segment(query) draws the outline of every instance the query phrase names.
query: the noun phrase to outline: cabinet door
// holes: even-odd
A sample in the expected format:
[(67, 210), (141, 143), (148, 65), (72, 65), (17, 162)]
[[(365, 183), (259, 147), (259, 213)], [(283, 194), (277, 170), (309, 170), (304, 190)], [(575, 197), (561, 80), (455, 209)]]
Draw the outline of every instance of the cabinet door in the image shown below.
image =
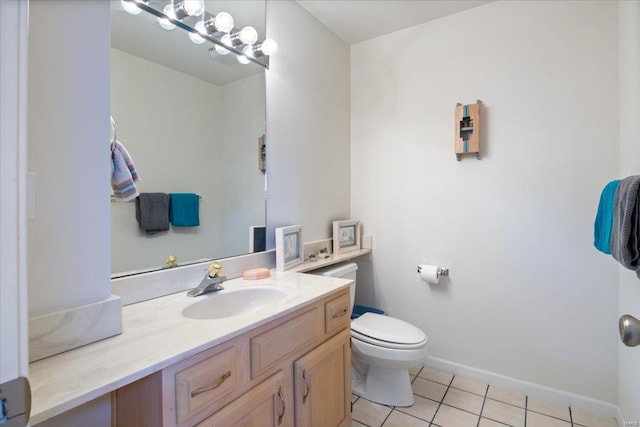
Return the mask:
[(275, 427), (283, 425), (283, 421), (286, 409), (283, 388), (283, 373), (280, 371), (253, 388), (199, 424), (198, 427)]
[(351, 371), (350, 330), (346, 329), (296, 361), (294, 365), (295, 413), (296, 427), (334, 427), (351, 425)]

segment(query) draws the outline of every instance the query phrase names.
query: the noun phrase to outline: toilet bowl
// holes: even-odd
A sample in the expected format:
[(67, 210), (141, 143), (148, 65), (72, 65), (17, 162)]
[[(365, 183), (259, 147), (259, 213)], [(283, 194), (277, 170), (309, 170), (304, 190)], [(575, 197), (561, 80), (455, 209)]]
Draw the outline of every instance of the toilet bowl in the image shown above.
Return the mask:
[[(397, 406), (411, 406), (415, 403), (409, 375), (409, 368), (419, 365), (427, 356), (426, 346), (427, 338), (423, 331), (408, 322), (389, 316), (372, 313), (365, 313), (358, 318), (351, 321), (352, 364), (352, 393), (381, 404)], [(314, 273), (334, 277), (348, 278), (354, 281), (351, 287), (351, 310), (354, 303), (357, 265), (354, 263), (340, 264), (315, 271)]]

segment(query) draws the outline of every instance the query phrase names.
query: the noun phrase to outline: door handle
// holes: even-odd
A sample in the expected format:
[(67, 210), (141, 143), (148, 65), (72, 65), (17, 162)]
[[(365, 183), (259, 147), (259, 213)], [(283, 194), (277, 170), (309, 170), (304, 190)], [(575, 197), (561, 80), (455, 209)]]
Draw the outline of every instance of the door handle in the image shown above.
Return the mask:
[(632, 347), (640, 345), (640, 320), (630, 315), (626, 314), (621, 317), (619, 321), (619, 329), (620, 337), (623, 343), (628, 346)]
[(303, 405), (305, 404), (308, 397), (310, 393), (311, 386), (307, 378), (306, 374), (306, 370), (303, 370), (302, 374), (302, 378), (304, 382), (305, 386), (305, 389), (303, 393)]

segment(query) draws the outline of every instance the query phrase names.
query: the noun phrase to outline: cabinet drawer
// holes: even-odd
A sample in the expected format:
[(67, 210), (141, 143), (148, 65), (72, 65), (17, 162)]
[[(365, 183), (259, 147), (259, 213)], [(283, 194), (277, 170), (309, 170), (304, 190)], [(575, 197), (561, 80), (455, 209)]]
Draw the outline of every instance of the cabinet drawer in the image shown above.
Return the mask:
[(234, 390), (237, 385), (238, 373), (238, 349), (234, 346), (176, 373), (175, 377), (176, 397), (176, 410), (177, 424), (181, 423), (203, 407), (210, 404), (219, 398)]
[(284, 383), (284, 377), (282, 371), (279, 372), (247, 392), (196, 426), (199, 427), (217, 427), (240, 426), (278, 426), (283, 425), (283, 421), (287, 410), (286, 405), (286, 401), (283, 393)]
[(350, 296), (349, 292), (347, 292), (325, 303), (325, 333), (330, 333), (339, 330), (348, 326), (350, 319), (349, 313), (350, 305)]
[(263, 333), (250, 339), (251, 377), (254, 378), (277, 363), (284, 358), (308, 344), (316, 340), (321, 334), (321, 321), (318, 308), (314, 308)]

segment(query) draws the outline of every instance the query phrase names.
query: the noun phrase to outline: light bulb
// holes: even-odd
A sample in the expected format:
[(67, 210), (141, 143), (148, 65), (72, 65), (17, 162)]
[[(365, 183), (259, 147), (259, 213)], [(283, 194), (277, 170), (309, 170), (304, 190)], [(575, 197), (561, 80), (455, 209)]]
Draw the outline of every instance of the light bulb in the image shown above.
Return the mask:
[[(172, 23), (169, 19), (165, 18), (157, 18), (158, 22), (160, 26), (166, 30), (172, 30), (176, 28), (175, 24)], [(165, 15), (172, 19), (176, 19), (175, 12), (172, 5), (168, 3), (168, 5), (164, 7), (163, 12)]]
[(250, 62), (250, 60), (243, 55), (237, 55), (237, 58), (238, 62), (244, 65), (249, 64)]
[(242, 50), (246, 57), (255, 58), (255, 56), (253, 46), (249, 45), (247, 45)]
[(133, 15), (135, 15), (139, 14), (142, 10), (136, 5), (135, 1), (131, 0), (121, 0), (121, 4), (124, 10), (129, 13)]
[(261, 43), (260, 49), (264, 55), (271, 55), (276, 53), (278, 49), (278, 45), (276, 41), (272, 39), (265, 39), (262, 44)]
[[(227, 55), (230, 51), (227, 49), (219, 45), (215, 44), (214, 48), (215, 48), (216, 52), (221, 55)], [(228, 46), (231, 46), (231, 38), (229, 34), (224, 34), (220, 39), (220, 41), (224, 44)]]
[(183, 6), (184, 10), (187, 15), (194, 16), (198, 16), (203, 13), (205, 9), (205, 5), (203, 0), (183, 0)]
[(232, 30), (234, 26), (234, 22), (233, 18), (229, 13), (225, 12), (220, 12), (215, 16), (214, 21), (215, 28), (219, 31), (224, 32), (228, 32)]
[(257, 31), (252, 27), (248, 26), (246, 26), (240, 31), (239, 36), (239, 40), (244, 44), (252, 45), (257, 41), (258, 37)]
[(197, 33), (189, 32), (189, 37), (193, 43), (197, 44), (201, 44), (205, 42), (205, 39), (200, 35), (202, 34), (206, 34), (204, 24), (204, 22), (200, 21), (193, 27), (196, 29)]

